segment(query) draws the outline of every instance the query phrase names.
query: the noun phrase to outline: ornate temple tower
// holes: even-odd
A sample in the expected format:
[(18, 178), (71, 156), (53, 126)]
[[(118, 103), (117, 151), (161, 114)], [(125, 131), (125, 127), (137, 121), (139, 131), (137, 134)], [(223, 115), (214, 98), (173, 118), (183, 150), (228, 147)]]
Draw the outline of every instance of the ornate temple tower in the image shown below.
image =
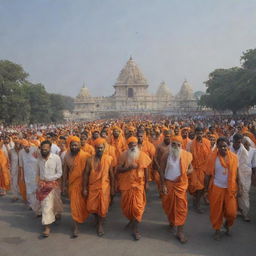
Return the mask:
[(114, 95), (115, 97), (136, 98), (146, 96), (148, 95), (147, 91), (148, 85), (148, 83), (146, 79), (132, 58), (131, 56), (130, 58), (123, 69), (121, 71), (114, 86), (115, 90), (115, 94)]

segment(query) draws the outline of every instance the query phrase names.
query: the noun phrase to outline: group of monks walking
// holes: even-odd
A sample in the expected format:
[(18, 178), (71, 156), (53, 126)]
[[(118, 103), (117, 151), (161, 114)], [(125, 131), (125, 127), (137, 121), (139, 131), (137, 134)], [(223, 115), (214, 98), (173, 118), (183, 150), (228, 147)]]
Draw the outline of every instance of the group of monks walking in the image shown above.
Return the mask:
[(183, 229), (188, 215), (188, 193), (193, 197), (193, 209), (199, 214), (205, 213), (201, 207), (202, 201), (210, 206), (210, 221), (214, 230), (214, 240), (220, 240), (222, 236), (222, 227), (228, 236), (238, 214), (249, 223), (249, 194), (251, 182), (255, 183), (256, 171), (256, 125), (255, 121), (247, 122), (215, 122), (208, 126), (201, 122), (187, 121), (172, 122), (168, 121), (137, 121), (128, 120), (124, 121), (102, 120), (97, 122), (68, 124), (64, 126), (39, 129), (27, 128), (20, 128), (14, 131), (3, 131), (0, 140), (0, 192), (3, 197), (10, 189), (13, 196), (13, 202), (22, 199), (28, 207), (34, 211), (36, 215), (42, 217), (43, 230), (42, 235), (48, 237), (51, 231), (51, 224), (60, 220), (63, 209), (62, 199), (66, 197), (70, 202), (70, 210), (73, 223), (72, 232), (72, 237), (76, 238), (79, 234), (79, 224), (85, 222), (91, 213), (95, 218), (98, 236), (104, 236), (104, 221), (115, 196), (120, 195), (120, 204), (123, 214), (128, 220), (127, 228), (131, 229), (134, 240), (140, 240), (139, 225), (142, 221), (146, 203), (147, 191), (150, 183), (155, 182), (163, 208), (172, 229), (176, 228), (176, 236), (181, 243), (188, 242)]

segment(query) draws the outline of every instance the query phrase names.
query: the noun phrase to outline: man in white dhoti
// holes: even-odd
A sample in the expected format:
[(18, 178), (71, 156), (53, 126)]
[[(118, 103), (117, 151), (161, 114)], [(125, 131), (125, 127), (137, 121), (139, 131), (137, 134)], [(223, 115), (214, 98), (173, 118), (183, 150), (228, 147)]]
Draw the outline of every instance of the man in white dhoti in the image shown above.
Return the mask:
[(42, 225), (44, 226), (44, 230), (42, 234), (44, 237), (48, 237), (50, 233), (50, 226), (55, 220), (60, 218), (60, 214), (63, 210), (63, 207), (60, 194), (60, 179), (62, 175), (62, 165), (60, 157), (58, 155), (51, 153), (51, 142), (46, 140), (41, 143), (40, 148), (41, 154), (38, 158), (37, 167), (37, 179), (38, 183), (37, 194), (37, 199), (40, 201), (42, 213)]
[(26, 140), (23, 139), (21, 143), (23, 147), (23, 148), (19, 153), (19, 165), (21, 173), (21, 181), (25, 180), (27, 199), (28, 205), (32, 210), (36, 212), (36, 214), (39, 214), (39, 203), (37, 199), (36, 198), (36, 194), (35, 194), (37, 186), (36, 180), (37, 158), (38, 152), (38, 148), (34, 146), (30, 146), (30, 143)]
[(9, 151), (10, 168), (11, 172), (11, 191), (13, 195), (13, 202), (17, 201), (18, 200), (20, 195), (19, 186), (19, 179), (18, 181), (19, 175), (19, 153), (21, 149), (21, 145), (20, 141), (16, 140), (15, 143), (14, 148)]
[(238, 157), (239, 161), (238, 174), (238, 183), (239, 187), (238, 194), (238, 206), (245, 221), (250, 221), (250, 218), (248, 217), (249, 207), (250, 206), (249, 201), (249, 192), (251, 184), (252, 169), (249, 166), (249, 156), (248, 152), (245, 148), (242, 143), (243, 137), (241, 134), (235, 134), (233, 137), (233, 144), (231, 144), (231, 151), (235, 153)]

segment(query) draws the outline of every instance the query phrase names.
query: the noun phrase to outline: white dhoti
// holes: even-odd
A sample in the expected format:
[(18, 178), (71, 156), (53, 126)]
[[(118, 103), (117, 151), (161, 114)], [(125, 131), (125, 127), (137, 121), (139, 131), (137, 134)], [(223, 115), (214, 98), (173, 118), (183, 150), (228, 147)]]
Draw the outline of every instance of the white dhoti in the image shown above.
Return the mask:
[(242, 212), (243, 215), (246, 216), (248, 215), (250, 204), (249, 197), (249, 193), (251, 185), (251, 171), (249, 175), (243, 175), (241, 178), (241, 175), (238, 183), (239, 187), (239, 191), (238, 204), (239, 208)]
[(63, 211), (63, 205), (61, 199), (60, 189), (58, 188), (54, 189), (52, 189), (52, 191), (41, 201), (42, 219), (42, 224), (45, 225), (49, 225), (55, 221), (55, 216)]

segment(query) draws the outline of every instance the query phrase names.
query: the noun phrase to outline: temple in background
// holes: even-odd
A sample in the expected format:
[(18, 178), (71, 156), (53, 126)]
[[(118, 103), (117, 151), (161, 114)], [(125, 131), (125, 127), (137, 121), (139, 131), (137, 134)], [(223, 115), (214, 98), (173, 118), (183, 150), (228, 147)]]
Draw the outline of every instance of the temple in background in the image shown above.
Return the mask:
[(149, 85), (147, 80), (133, 59), (130, 58), (120, 73), (114, 85), (114, 93), (112, 96), (104, 97), (95, 97), (91, 96), (89, 91), (84, 85), (75, 99), (75, 107), (73, 113), (71, 113), (69, 119), (76, 120), (92, 120), (110, 118), (116, 118), (127, 115), (152, 114), (178, 115), (195, 112), (198, 110), (197, 100), (189, 83), (185, 79), (177, 95), (173, 95), (170, 89), (165, 82), (161, 82), (155, 94), (149, 94), (148, 89)]

